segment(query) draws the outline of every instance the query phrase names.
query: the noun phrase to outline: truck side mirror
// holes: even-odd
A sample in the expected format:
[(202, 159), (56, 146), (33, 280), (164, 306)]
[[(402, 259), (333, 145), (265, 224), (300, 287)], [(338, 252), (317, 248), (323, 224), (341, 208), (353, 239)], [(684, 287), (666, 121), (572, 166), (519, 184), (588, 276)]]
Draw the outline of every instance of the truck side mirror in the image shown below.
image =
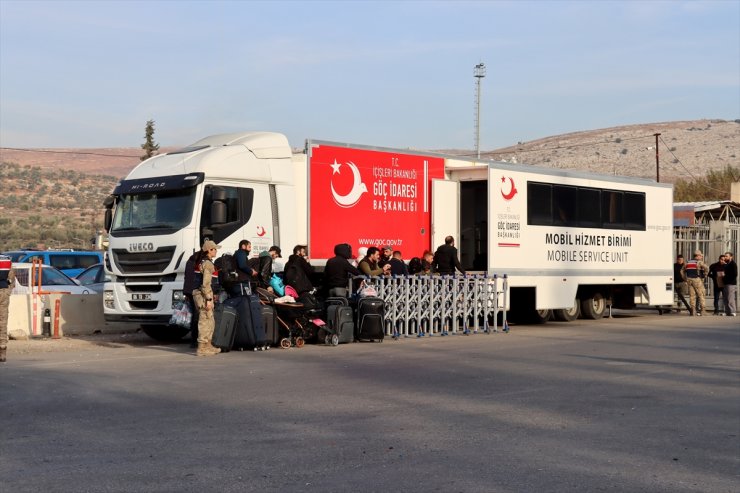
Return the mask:
[(109, 208), (105, 210), (104, 221), (104, 228), (106, 232), (109, 232), (112, 225), (112, 209)]
[(227, 218), (227, 207), (225, 203), (221, 201), (215, 200), (211, 203), (210, 220), (210, 225), (222, 224), (226, 222)]

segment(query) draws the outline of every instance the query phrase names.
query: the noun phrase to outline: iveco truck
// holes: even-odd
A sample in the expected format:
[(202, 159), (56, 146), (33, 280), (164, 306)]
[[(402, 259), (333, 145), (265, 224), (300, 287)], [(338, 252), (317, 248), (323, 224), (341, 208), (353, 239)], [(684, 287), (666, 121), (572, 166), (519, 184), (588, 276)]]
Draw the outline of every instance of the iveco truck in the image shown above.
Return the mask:
[(355, 248), (390, 244), (408, 259), (442, 244), (446, 235), (454, 235), (465, 270), (508, 276), (510, 308), (535, 321), (544, 321), (552, 315), (567, 321), (579, 316), (601, 318), (608, 306), (628, 307), (640, 303), (661, 305), (672, 304), (672, 187), (646, 180), (592, 174), (515, 164), (469, 160), (439, 154), (312, 140), (307, 140), (303, 151), (294, 153), (284, 135), (266, 132), (213, 135), (177, 151), (153, 157), (139, 164), (115, 189), (107, 201), (106, 224), (110, 240), (104, 264), (112, 277), (104, 292), (105, 320), (141, 324), (150, 336), (171, 338), (183, 335), (178, 328), (168, 326), (173, 304), (182, 298), (183, 267), (187, 259), (208, 238), (232, 253), (243, 238), (252, 241), (254, 255), (276, 244), (288, 253), (297, 244), (307, 244), (312, 262), (320, 271), (337, 243), (349, 243)]

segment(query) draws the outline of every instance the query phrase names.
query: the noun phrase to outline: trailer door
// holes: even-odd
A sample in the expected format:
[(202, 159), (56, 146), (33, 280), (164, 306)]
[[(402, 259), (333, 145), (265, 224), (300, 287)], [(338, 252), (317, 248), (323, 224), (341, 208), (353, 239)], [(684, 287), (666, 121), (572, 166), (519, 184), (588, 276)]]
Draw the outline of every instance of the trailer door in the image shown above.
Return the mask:
[(443, 244), (446, 236), (452, 235), (455, 239), (459, 244), (460, 238), (459, 232), (460, 212), (459, 198), (460, 192), (459, 182), (446, 180), (436, 179), (432, 181), (432, 232), (431, 236), (432, 242), (432, 251)]

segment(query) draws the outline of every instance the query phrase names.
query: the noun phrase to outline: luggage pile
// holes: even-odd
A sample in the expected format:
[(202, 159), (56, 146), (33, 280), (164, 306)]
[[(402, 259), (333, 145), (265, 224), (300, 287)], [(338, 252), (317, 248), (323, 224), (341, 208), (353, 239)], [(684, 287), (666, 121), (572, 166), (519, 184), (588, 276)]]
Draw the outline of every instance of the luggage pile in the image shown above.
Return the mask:
[(228, 298), (217, 304), (214, 310), (215, 326), (212, 344), (225, 352), (232, 350), (264, 351), (277, 346), (282, 348), (301, 347), (307, 342), (318, 342), (333, 346), (358, 341), (383, 341), (385, 322), (385, 302), (379, 297), (364, 297), (351, 304), (346, 297), (329, 297), (322, 301), (314, 299), (306, 300), (299, 299), (294, 303), (281, 302), (273, 293), (262, 288), (256, 288), (253, 293)]

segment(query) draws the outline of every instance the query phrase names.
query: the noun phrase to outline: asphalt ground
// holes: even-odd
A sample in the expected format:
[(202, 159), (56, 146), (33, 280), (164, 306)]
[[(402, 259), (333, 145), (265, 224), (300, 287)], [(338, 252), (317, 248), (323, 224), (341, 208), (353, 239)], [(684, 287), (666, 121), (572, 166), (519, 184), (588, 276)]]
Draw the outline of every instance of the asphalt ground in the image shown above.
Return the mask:
[(350, 344), (337, 347), (317, 346), (260, 352), (233, 352), (208, 358), (195, 357), (187, 344), (161, 345), (135, 333), (46, 341), (11, 341), (8, 363), (0, 365), (0, 490), (10, 492), (247, 492), (600, 492), (740, 492), (740, 319), (637, 312), (605, 320), (512, 327), (512, 332)]

